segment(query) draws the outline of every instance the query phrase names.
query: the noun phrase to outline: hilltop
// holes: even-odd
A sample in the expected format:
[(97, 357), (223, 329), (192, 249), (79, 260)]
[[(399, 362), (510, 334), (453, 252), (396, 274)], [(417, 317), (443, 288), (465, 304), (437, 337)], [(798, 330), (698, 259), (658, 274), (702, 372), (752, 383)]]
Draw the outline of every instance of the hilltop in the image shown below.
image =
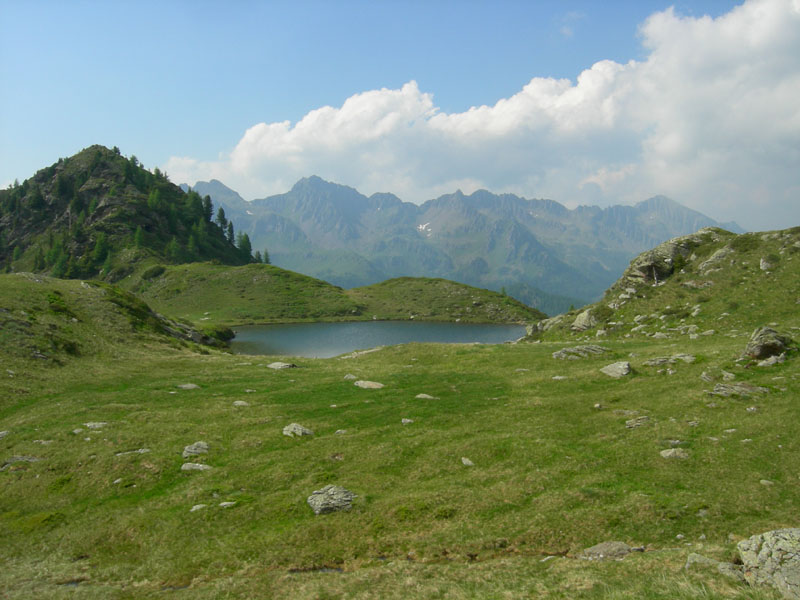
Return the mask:
[(166, 175), (156, 168), (152, 172), (144, 168), (134, 156), (126, 158), (118, 150), (95, 145), (39, 171), (33, 177), (0, 192), (0, 264), (8, 271), (30, 271), (71, 278), (91, 277), (117, 281), (130, 274), (137, 265), (151, 260), (179, 263), (201, 260), (215, 260), (228, 265), (243, 264), (252, 261), (250, 243), (241, 237), (235, 245), (234, 231), (227, 222), (213, 219), (211, 199), (191, 191), (187, 193), (169, 181)]
[(745, 337), (756, 327), (768, 321), (795, 326), (800, 302), (800, 227), (787, 230), (737, 235), (717, 228), (707, 228), (690, 235), (674, 238), (636, 257), (621, 276), (606, 292), (602, 300), (582, 308), (541, 322), (533, 328), (541, 339), (636, 338), (691, 340), (702, 334)]
[(489, 323), (528, 323), (545, 317), (542, 313), (502, 294), (443, 280), (405, 278), (347, 291), (317, 279), (269, 265), (256, 264), (234, 267), (204, 263), (171, 266), (160, 265), (138, 272), (121, 283), (160, 312), (199, 323), (229, 326), (248, 323), (266, 323), (323, 320), (429, 320)]

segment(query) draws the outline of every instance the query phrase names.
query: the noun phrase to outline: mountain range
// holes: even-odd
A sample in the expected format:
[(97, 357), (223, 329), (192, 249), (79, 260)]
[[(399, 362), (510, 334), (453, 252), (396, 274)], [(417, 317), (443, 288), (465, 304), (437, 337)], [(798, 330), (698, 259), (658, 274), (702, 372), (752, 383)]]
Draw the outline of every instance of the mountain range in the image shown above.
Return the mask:
[(571, 210), (553, 200), (527, 199), (511, 194), (495, 194), (482, 189), (466, 196), (460, 190), (418, 205), (403, 201), (391, 193), (377, 193), (367, 197), (354, 189), (313, 176), (301, 179), (287, 192), (249, 202), (219, 181), (197, 182), (191, 189), (221, 206), (238, 231), (247, 232), (255, 248), (267, 248), (273, 264), (313, 276), (346, 288), (372, 284), (386, 279), (404, 276), (440, 277), (509, 294), (530, 305), (551, 314), (598, 299), (637, 254), (668, 239), (711, 226), (742, 232), (736, 223), (720, 223), (661, 195), (630, 206), (582, 206)]

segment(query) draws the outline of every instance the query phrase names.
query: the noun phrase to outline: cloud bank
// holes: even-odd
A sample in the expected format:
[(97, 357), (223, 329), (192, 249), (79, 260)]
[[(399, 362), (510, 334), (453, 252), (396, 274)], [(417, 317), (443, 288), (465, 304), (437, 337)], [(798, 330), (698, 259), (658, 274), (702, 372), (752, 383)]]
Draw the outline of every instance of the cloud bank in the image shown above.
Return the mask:
[(436, 108), (434, 97), (410, 81), (399, 89), (381, 89), (355, 94), (338, 107), (326, 106), (309, 112), (298, 122), (259, 123), (249, 128), (233, 150), (216, 161), (206, 162), (189, 157), (173, 157), (163, 166), (173, 180), (190, 182), (217, 178), (251, 199), (285, 191), (299, 178), (313, 174), (352, 186), (367, 194), (389, 190), (407, 201), (420, 202), (460, 188), (467, 193), (479, 188), (555, 199), (567, 205), (633, 203), (660, 193), (722, 221), (737, 220), (744, 228), (757, 230), (800, 225), (800, 0), (751, 0), (717, 18), (680, 16), (671, 9), (651, 15), (639, 28), (646, 59), (622, 64), (603, 59), (579, 74), (576, 81), (535, 77), (517, 93), (494, 104), (448, 114)]

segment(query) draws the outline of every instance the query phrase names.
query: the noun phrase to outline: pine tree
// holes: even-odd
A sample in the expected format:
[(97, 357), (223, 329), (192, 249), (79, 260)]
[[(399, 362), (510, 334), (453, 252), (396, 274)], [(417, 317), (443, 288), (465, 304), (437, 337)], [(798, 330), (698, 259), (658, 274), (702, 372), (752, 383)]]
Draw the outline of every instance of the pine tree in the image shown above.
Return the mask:
[(180, 248), (177, 241), (176, 237), (173, 236), (169, 243), (167, 245), (165, 249), (165, 254), (168, 260), (173, 263), (178, 263), (180, 258)]
[(263, 254), (263, 263), (266, 264), (271, 264), (270, 259), (270, 257), (267, 249), (265, 247)]
[(215, 221), (223, 231), (227, 228), (228, 222), (225, 215), (225, 212), (222, 206), (220, 206), (217, 212)]
[(136, 230), (134, 237), (134, 245), (138, 248), (142, 248), (144, 245), (144, 233), (143, 229), (141, 225), (139, 225)]
[(226, 236), (228, 241), (232, 244), (234, 243), (234, 228), (232, 222), (228, 222), (227, 225), (227, 232)]
[(237, 246), (243, 259), (249, 262), (253, 260), (252, 255), (252, 246), (249, 237), (247, 233), (240, 232), (237, 237)]

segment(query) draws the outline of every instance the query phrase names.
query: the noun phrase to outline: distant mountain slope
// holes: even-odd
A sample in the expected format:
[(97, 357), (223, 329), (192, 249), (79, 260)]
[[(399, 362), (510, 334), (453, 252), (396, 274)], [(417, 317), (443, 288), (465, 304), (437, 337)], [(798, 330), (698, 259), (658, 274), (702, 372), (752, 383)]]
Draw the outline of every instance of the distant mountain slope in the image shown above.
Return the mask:
[(250, 261), (250, 253), (236, 247), (220, 226), (212, 221), (212, 201), (194, 192), (185, 193), (156, 168), (151, 172), (143, 168), (135, 157), (125, 158), (118, 151), (95, 145), (39, 171), (33, 177), (0, 192), (0, 264), (8, 270), (46, 272), (59, 277), (101, 277), (117, 280), (131, 272), (135, 264), (150, 258), (175, 263), (199, 260), (217, 260), (226, 264), (242, 264)]
[(533, 306), (552, 314), (600, 296), (638, 253), (665, 240), (720, 223), (660, 195), (633, 206), (614, 206), (606, 209), (584, 206), (571, 210), (552, 200), (529, 200), (510, 194), (496, 195), (482, 189), (468, 196), (458, 191), (417, 206), (385, 193), (367, 197), (352, 188), (311, 177), (300, 180), (289, 192), (243, 204), (239, 195), (219, 182), (198, 182), (194, 189), (210, 195), (252, 239), (255, 248), (268, 247), (272, 263), (328, 280), (343, 287), (355, 287), (401, 276), (440, 277), (508, 293)]

